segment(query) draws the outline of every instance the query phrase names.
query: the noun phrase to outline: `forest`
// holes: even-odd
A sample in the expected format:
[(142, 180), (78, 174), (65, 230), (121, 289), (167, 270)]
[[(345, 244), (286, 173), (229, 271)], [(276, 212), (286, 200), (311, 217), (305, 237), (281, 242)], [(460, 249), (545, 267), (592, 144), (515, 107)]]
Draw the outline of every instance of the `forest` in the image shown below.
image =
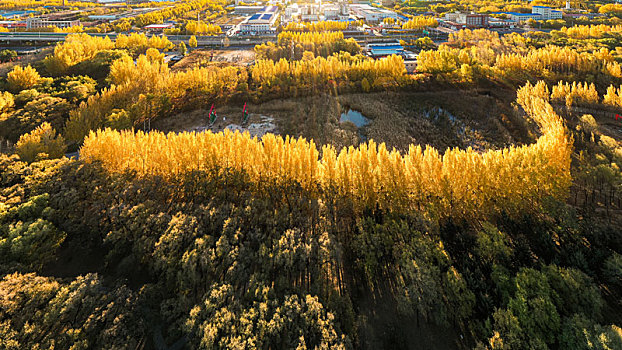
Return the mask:
[[(253, 64), (215, 63), (178, 69), (164, 62), (164, 53), (181, 48), (163, 36), (119, 35), (115, 41), (82, 33), (69, 36), (40, 61), (12, 65), (0, 85), (0, 349), (622, 349), (622, 119), (622, 61), (620, 25), (599, 23), (519, 35), (467, 29), (452, 34), (446, 42), (420, 51), (416, 73), (407, 73), (401, 55), (371, 60), (356, 41), (344, 38), (344, 24), (321, 23), (283, 27), (276, 42), (255, 46)], [(144, 128), (217, 106), (248, 104), (258, 110), (269, 103), (302, 104), (309, 98), (407, 101), (414, 96), (440, 96), (446, 92), (471, 94), (503, 111), (497, 117), (474, 113), (472, 120), (494, 121), (504, 140), (485, 147), (441, 147), (413, 142), (395, 146), (382, 139), (369, 139), (347, 145), (320, 141), (304, 130), (256, 137), (236, 131), (175, 131)], [(189, 12), (216, 3), (194, 0), (134, 20), (139, 26)], [(448, 129), (468, 106), (456, 98), (452, 105), (435, 105), (452, 113), (452, 118), (428, 114), (429, 124)], [(400, 25), (412, 32), (438, 24), (432, 17), (418, 16)], [(219, 31), (207, 22), (187, 21), (183, 30), (189, 34)], [(334, 127), (310, 115), (290, 116), (325, 129)], [(328, 114), (328, 104), (313, 107)], [(396, 115), (402, 105), (391, 102)], [(461, 0), (459, 7), (477, 2)]]

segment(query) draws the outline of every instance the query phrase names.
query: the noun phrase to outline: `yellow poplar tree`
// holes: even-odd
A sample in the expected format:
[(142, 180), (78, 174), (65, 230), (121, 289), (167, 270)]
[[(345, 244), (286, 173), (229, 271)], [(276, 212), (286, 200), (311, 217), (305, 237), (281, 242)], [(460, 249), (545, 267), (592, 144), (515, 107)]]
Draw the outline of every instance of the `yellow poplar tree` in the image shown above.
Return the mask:
[(16, 66), (12, 71), (8, 73), (7, 77), (7, 81), (9, 85), (9, 89), (15, 92), (18, 92), (25, 89), (30, 88), (37, 84), (41, 78), (39, 74), (35, 69), (29, 65), (25, 67)]
[(36, 160), (59, 158), (63, 156), (66, 148), (64, 138), (60, 135), (56, 136), (56, 132), (49, 123), (45, 122), (40, 126), (31, 132), (21, 136), (16, 145), (16, 153), (20, 156), (21, 160), (28, 162), (32, 162)]

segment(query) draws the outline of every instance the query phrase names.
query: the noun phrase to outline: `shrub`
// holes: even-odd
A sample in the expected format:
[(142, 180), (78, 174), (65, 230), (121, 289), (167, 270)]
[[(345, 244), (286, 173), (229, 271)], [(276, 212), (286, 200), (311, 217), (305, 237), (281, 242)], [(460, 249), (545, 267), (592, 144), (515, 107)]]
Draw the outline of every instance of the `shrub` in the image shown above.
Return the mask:
[(31, 132), (21, 136), (16, 145), (16, 152), (24, 162), (32, 162), (39, 159), (50, 158), (59, 158), (63, 156), (65, 151), (65, 143), (63, 137), (59, 135), (57, 136), (55, 131), (49, 123), (45, 122), (43, 124)]

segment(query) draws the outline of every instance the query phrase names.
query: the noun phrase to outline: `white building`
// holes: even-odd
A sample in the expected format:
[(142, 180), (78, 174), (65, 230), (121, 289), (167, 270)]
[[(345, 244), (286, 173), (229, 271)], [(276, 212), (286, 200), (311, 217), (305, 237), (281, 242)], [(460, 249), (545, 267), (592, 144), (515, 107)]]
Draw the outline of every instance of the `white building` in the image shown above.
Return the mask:
[(308, 21), (312, 22), (319, 21), (320, 11), (320, 7), (321, 5), (310, 4), (306, 4), (300, 7), (300, 19), (303, 21)]
[(378, 8), (363, 4), (350, 4), (350, 10), (357, 18), (363, 19), (367, 22), (380, 22), (387, 18), (398, 19), (397, 13), (393, 11), (387, 10), (382, 8)]
[(290, 18), (299, 14), (300, 9), (298, 3), (294, 3), (286, 7), (284, 13), (285, 17)]
[(254, 33), (258, 34), (263, 33), (267, 33), (272, 31), (277, 18), (277, 13), (269, 12), (263, 13), (257, 13), (250, 17), (244, 22), (240, 24), (240, 31), (243, 33)]
[(458, 11), (454, 12), (449, 12), (445, 14), (444, 19), (451, 22), (457, 22), (457, 19), (460, 14), (460, 12)]
[(456, 24), (466, 25), (468, 27), (477, 27), (475, 28), (487, 27), (489, 23), (489, 16), (486, 14), (479, 14), (472, 12), (455, 12), (445, 14), (445, 20), (449, 22), (453, 22)]
[(554, 10), (549, 7), (543, 6), (533, 6), (532, 9), (532, 14), (537, 14), (541, 15), (543, 20), (547, 20), (560, 19), (562, 18), (562, 11)]
[(26, 26), (28, 29), (35, 28), (55, 27), (62, 28), (68, 28), (74, 26), (80, 26), (80, 20), (50, 20), (45, 18), (37, 17), (26, 18)]
[(323, 14), (326, 20), (337, 20), (340, 13), (340, 9), (338, 5), (328, 5), (323, 7)]
[(530, 19), (538, 20), (542, 20), (542, 16), (543, 15), (534, 13), (530, 14), (518, 13), (509, 13), (510, 16), (512, 21), (515, 22), (520, 23), (526, 21)]

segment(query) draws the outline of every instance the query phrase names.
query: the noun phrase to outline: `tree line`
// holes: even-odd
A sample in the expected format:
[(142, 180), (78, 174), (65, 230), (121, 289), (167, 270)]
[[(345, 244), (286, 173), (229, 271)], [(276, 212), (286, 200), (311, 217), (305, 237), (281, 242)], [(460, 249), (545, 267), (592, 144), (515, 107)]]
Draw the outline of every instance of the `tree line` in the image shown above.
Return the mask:
[(542, 200), (549, 196), (560, 198), (567, 196), (570, 183), (570, 141), (563, 122), (546, 101), (532, 96), (534, 88), (528, 84), (518, 92), (519, 102), (542, 129), (543, 136), (533, 145), (479, 153), (472, 150), (447, 149), (442, 156), (437, 150), (412, 145), (407, 154), (403, 155), (371, 141), (356, 148), (343, 149), (339, 154), (331, 146), (324, 146), (320, 153), (312, 141), (267, 135), (260, 140), (252, 138), (248, 135), (226, 131), (222, 133), (194, 133), (168, 134), (105, 130), (92, 133), (87, 137), (81, 150), (81, 156), (88, 162), (101, 162), (106, 169), (119, 172), (133, 171), (140, 175), (177, 176), (182, 173), (212, 169), (226, 169), (245, 173), (256, 187), (264, 183), (299, 183), (308, 193), (324, 193), (327, 203), (347, 198), (353, 202), (356, 209), (379, 207), (384, 210), (401, 211), (427, 208), (434, 215), (449, 215), (453, 217), (477, 217), (494, 212), (524, 211), (530, 208), (537, 208)]

